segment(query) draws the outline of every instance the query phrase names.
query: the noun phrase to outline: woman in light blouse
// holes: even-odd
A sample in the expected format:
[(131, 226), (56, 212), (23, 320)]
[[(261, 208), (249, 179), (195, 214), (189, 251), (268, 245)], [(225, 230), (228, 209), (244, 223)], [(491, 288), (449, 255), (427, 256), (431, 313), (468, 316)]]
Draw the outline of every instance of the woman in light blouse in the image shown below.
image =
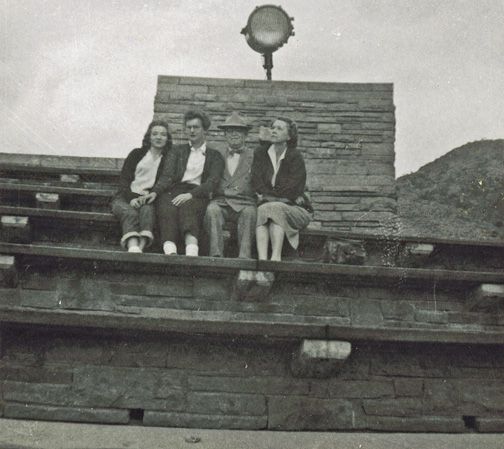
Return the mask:
[(111, 204), (112, 212), (121, 221), (122, 231), (121, 246), (134, 253), (141, 253), (146, 247), (150, 246), (154, 238), (153, 233), (155, 218), (154, 206), (146, 203), (143, 199), (148, 196), (163, 170), (167, 155), (171, 148), (172, 141), (167, 122), (159, 120), (150, 123), (142, 141), (142, 146), (131, 151), (125, 159), (121, 172), (118, 191), (113, 198)]

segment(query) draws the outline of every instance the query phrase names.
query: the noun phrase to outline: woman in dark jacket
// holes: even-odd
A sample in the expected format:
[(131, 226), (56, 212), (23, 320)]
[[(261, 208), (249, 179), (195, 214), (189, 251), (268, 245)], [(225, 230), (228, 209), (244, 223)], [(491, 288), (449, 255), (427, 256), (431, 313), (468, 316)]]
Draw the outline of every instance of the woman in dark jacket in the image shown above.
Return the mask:
[(292, 247), (297, 248), (299, 243), (299, 231), (307, 226), (311, 219), (311, 209), (304, 194), (306, 179), (306, 171), (303, 157), (297, 148), (297, 127), (294, 121), (287, 118), (279, 117), (271, 124), (271, 145), (263, 145), (255, 152), (252, 170), (252, 185), (258, 197), (258, 203), (256, 236), (258, 256), (259, 260), (266, 260), (268, 255), (268, 246), (271, 239), (271, 260), (280, 261), (284, 239), (285, 235)]
[(120, 220), (122, 228), (121, 246), (134, 253), (141, 253), (145, 247), (151, 246), (153, 239), (153, 229), (155, 221), (154, 205), (145, 203), (142, 199), (148, 195), (161, 174), (167, 154), (171, 148), (172, 141), (167, 122), (159, 120), (151, 122), (143, 138), (142, 147), (132, 150), (125, 159), (120, 176), (119, 189), (112, 201), (111, 205), (113, 214)]

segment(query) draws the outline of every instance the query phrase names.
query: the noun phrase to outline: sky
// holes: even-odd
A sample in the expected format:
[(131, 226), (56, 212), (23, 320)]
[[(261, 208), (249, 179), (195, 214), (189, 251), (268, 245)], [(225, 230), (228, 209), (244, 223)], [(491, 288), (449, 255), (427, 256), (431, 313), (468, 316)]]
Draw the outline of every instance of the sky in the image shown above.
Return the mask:
[[(140, 146), (143, 134), (153, 115), (153, 104), (158, 75), (253, 79), (265, 79), (261, 56), (249, 48), (240, 32), (255, 7), (264, 4), (253, 0), (143, 0), (0, 0), (0, 133), (2, 152), (114, 157), (125, 157), (132, 148)], [(396, 112), (396, 176), (409, 173), (466, 142), (484, 139), (504, 138), (504, 0), (284, 0), (276, 2), (294, 19), (294, 36), (274, 54), (273, 80), (299, 81), (393, 83)]]

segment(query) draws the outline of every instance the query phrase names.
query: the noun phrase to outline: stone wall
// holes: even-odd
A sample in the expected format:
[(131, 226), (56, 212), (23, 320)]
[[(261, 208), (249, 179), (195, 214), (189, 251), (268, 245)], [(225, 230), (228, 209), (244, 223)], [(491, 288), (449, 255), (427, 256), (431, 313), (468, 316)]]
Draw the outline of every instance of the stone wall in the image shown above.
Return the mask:
[(268, 126), (272, 118), (279, 116), (288, 116), (298, 123), (300, 134), (299, 148), (304, 155), (308, 174), (308, 187), (315, 207), (315, 218), (310, 226), (316, 229), (379, 233), (389, 224), (396, 211), (394, 151), (395, 122), (392, 84), (330, 83), (267, 81), (159, 76), (154, 109), (156, 118), (166, 119), (172, 127), (175, 143), (183, 140), (182, 124), (184, 112), (192, 107), (200, 108), (209, 114), (213, 122), (208, 140), (216, 147), (224, 146), (224, 134), (216, 127), (222, 123), (232, 110), (239, 110), (254, 127), (249, 135), (248, 144), (253, 146), (257, 145), (259, 126)]
[(296, 342), (265, 339), (222, 338), (138, 333), (120, 334), (89, 330), (85, 332), (39, 329), (12, 328), (3, 331), (0, 373), (3, 391), (3, 417), (111, 423), (127, 423), (159, 426), (287, 430), (356, 430), (450, 432), (480, 431), (485, 432), (504, 431), (504, 353), (501, 347), (461, 345), (449, 346), (432, 344), (356, 343), (339, 373), (327, 379), (294, 377), (290, 364), (297, 346)]

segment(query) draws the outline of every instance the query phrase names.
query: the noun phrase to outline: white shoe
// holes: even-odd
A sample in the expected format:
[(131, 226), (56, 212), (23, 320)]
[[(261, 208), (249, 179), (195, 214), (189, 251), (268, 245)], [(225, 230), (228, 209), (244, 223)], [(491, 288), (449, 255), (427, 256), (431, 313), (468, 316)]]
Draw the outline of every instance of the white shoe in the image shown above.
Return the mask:
[(128, 252), (131, 253), (141, 253), (143, 252), (141, 248), (138, 246), (131, 246), (128, 248)]
[(177, 253), (177, 247), (175, 243), (170, 241), (165, 241), (163, 245), (163, 250), (166, 255), (176, 255)]
[(194, 244), (190, 244), (186, 245), (186, 250), (185, 255), (188, 256), (198, 256), (199, 250), (199, 249), (198, 245)]

